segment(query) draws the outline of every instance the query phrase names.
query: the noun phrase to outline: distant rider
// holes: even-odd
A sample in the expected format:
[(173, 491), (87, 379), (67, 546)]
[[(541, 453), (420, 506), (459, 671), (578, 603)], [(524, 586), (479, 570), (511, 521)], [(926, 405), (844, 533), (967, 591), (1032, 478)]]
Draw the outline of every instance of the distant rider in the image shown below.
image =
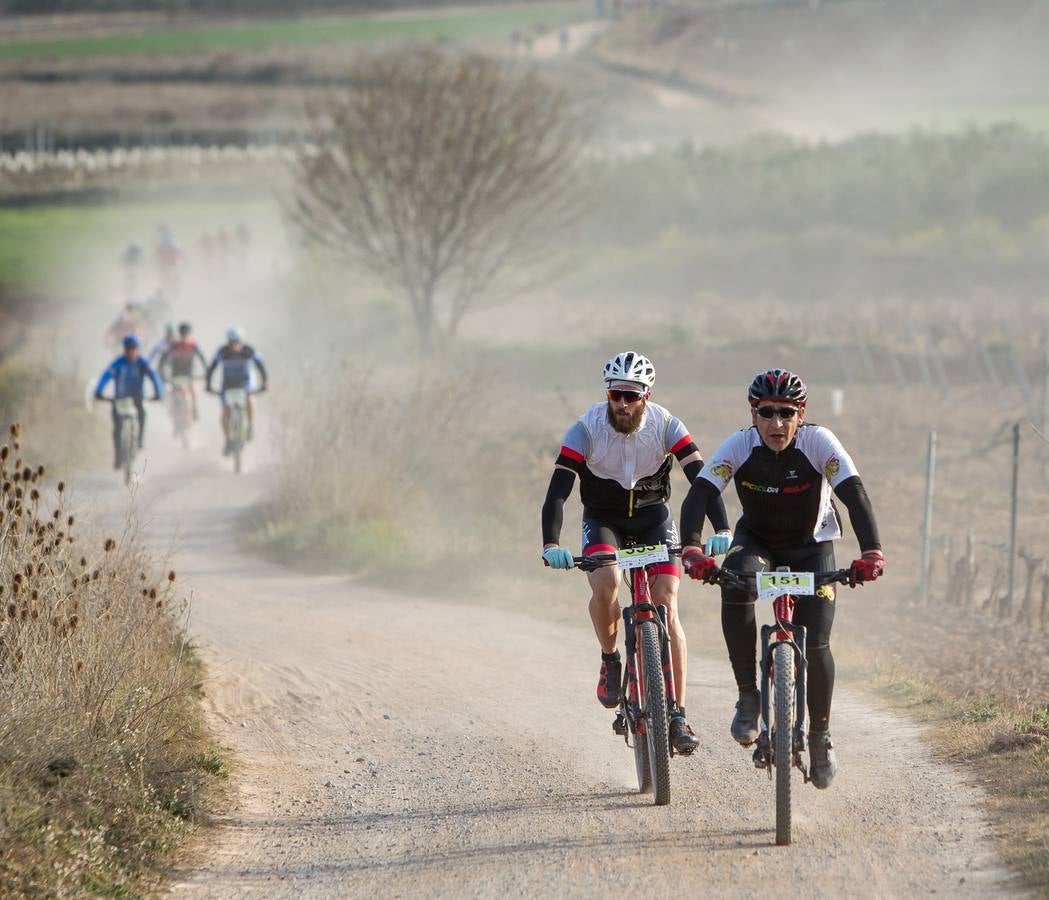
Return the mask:
[[(264, 364), (253, 348), (243, 342), (240, 330), (233, 326), (226, 332), (227, 342), (217, 351), (206, 373), (206, 390), (212, 393), (211, 382), (214, 371), (221, 366), (222, 372), (222, 381), (220, 392), (223, 396), (227, 389), (243, 389), (248, 391), (246, 406), (248, 422), (248, 440), (253, 440), (253, 422), (254, 406), (250, 393), (252, 365), (256, 366), (263, 381), (258, 391), (266, 391), (268, 377)], [(229, 423), (229, 411), (224, 399), (221, 420), (225, 442), (223, 455), (227, 455), (231, 452), (228, 429)]]
[(178, 337), (169, 345), (161, 358), (159, 367), (163, 371), (168, 370), (170, 379), (182, 377), (190, 379), (186, 384), (191, 399), (192, 417), (195, 422), (198, 418), (198, 409), (195, 389), (192, 379), (195, 360), (199, 359), (202, 373), (208, 369), (207, 360), (191, 336), (191, 324), (183, 321), (178, 327)]
[[(137, 336), (129, 334), (122, 341), (124, 352), (112, 362), (102, 374), (95, 390), (95, 400), (102, 400), (104, 390), (111, 380), (114, 384), (114, 399), (133, 397), (138, 415), (138, 446), (142, 449), (145, 430), (144, 381), (148, 377), (152, 383), (154, 391), (154, 399), (159, 400), (163, 395), (162, 384), (157, 374), (147, 361), (140, 356), (140, 343)], [(123, 465), (119, 437), (120, 420), (114, 403), (112, 411), (114, 454), (114, 468), (118, 469)]]
[(164, 366), (164, 357), (169, 347), (175, 339), (175, 329), (173, 324), (169, 323), (165, 325), (163, 337), (156, 341), (149, 353), (147, 358), (149, 363), (155, 367), (166, 384), (171, 380)]
[[(807, 388), (795, 373), (775, 368), (757, 374), (747, 390), (753, 425), (726, 438), (693, 482), (682, 508), (683, 565), (691, 578), (711, 581), (718, 570), (713, 560), (700, 550), (700, 526), (711, 504), (718, 500), (728, 483), (734, 480), (742, 511), (723, 568), (741, 574), (787, 566), (796, 571), (821, 573), (835, 570), (833, 542), (841, 536), (840, 520), (831, 498), (832, 490), (845, 506), (863, 555), (850, 566), (850, 585), (876, 580), (884, 571), (884, 558), (871, 505), (852, 459), (829, 428), (804, 423)], [(838, 767), (828, 727), (835, 672), (830, 640), (835, 608), (835, 586), (824, 585), (814, 595), (797, 597), (794, 622), (806, 627), (807, 693), (812, 780), (817, 789), (830, 787)], [(730, 730), (733, 738), (746, 747), (758, 739), (759, 697), (756, 679), (756, 584), (753, 590), (722, 586), (722, 628), (740, 696)]]
[[(583, 506), (582, 556), (613, 552), (629, 537), (646, 544), (679, 545), (678, 533), (669, 506), (671, 465), (676, 457), (690, 483), (704, 465), (699, 451), (684, 423), (650, 400), (655, 377), (653, 364), (641, 354), (628, 350), (608, 360), (603, 370), (607, 399), (590, 407), (568, 431), (557, 458), (542, 511), (543, 559), (552, 568), (566, 569), (574, 567), (572, 552), (559, 545), (565, 499), (569, 498), (578, 475)], [(603, 655), (596, 695), (603, 706), (614, 710), (621, 701), (622, 663), (616, 646), (620, 612), (617, 596), (621, 573), (614, 567), (601, 567), (588, 574), (592, 593), (589, 610)], [(667, 607), (678, 706), (671, 708), (670, 737), (676, 752), (690, 755), (699, 745), (685, 715), (687, 645), (676, 607), (681, 571), (675, 562), (655, 564), (651, 585), (652, 602)], [(710, 506), (711, 523), (727, 537), (729, 523), (720, 498)]]

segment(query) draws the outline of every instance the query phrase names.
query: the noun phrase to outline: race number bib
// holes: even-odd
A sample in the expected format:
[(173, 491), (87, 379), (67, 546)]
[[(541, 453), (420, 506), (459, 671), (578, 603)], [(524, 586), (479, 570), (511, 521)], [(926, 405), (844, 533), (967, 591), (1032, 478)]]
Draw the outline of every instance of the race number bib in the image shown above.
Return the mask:
[(763, 601), (773, 600), (780, 596), (787, 594), (796, 595), (813, 595), (815, 591), (815, 575), (810, 572), (790, 572), (779, 571), (775, 572), (756, 572), (758, 600)]
[(668, 547), (664, 544), (653, 545), (620, 549), (616, 551), (617, 568), (624, 570), (642, 567), (657, 563), (669, 561)]

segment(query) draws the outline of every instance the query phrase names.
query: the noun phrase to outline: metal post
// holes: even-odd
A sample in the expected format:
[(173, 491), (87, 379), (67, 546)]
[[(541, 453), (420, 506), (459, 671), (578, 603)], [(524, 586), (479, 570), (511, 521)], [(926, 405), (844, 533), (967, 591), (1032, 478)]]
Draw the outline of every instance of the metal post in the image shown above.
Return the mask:
[(921, 566), (920, 600), (923, 605), (928, 603), (930, 564), (932, 513), (934, 486), (936, 439), (936, 430), (929, 432), (926, 478), (925, 507), (924, 512)]
[(1013, 605), (1016, 547), (1016, 541), (1018, 506), (1018, 480), (1019, 460), (1020, 424), (1016, 423), (1013, 427), (1013, 452), (1011, 502), (1007, 594), (1006, 602), (1008, 611), (1011, 615)]

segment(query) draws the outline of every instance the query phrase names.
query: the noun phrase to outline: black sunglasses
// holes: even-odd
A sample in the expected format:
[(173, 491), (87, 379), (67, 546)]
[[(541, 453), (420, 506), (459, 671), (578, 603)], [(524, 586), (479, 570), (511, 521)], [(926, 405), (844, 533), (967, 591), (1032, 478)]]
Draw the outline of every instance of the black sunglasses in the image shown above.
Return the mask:
[(636, 402), (644, 397), (645, 393), (641, 392), (624, 390), (609, 389), (607, 392), (608, 398), (613, 401), (624, 401), (628, 403)]
[(793, 418), (799, 410), (793, 407), (759, 406), (755, 410), (758, 415), (765, 419), (771, 419), (777, 415), (782, 421), (787, 421)]

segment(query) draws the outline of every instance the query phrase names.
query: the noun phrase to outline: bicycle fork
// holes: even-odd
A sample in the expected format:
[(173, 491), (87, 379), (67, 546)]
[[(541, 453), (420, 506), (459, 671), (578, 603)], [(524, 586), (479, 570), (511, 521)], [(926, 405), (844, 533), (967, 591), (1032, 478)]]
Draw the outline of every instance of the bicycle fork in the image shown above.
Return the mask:
[[(653, 613), (660, 629), (661, 658), (668, 708), (676, 707), (676, 688), (674, 680), (666, 607), (642, 603), (623, 608), (623, 614), (625, 645), (628, 650), (625, 669), (623, 697), (624, 701), (613, 724), (614, 734), (623, 736), (628, 744), (630, 730), (636, 735), (645, 735), (644, 717), (641, 712), (636, 631), (637, 625), (636, 612), (642, 612), (648, 621)], [(634, 728), (628, 728), (628, 719)], [(671, 747), (671, 755), (675, 754)]]
[(806, 680), (807, 663), (804, 651), (806, 627), (789, 622), (778, 622), (761, 626), (760, 701), (761, 729), (753, 756), (754, 767), (767, 770), (771, 780), (774, 760), (770, 731), (770, 708), (771, 687), (774, 677), (774, 651), (779, 644), (786, 644), (791, 649), (795, 666), (795, 721), (792, 744), (794, 765), (802, 771), (805, 781), (809, 781), (807, 769), (801, 756), (805, 749)]

